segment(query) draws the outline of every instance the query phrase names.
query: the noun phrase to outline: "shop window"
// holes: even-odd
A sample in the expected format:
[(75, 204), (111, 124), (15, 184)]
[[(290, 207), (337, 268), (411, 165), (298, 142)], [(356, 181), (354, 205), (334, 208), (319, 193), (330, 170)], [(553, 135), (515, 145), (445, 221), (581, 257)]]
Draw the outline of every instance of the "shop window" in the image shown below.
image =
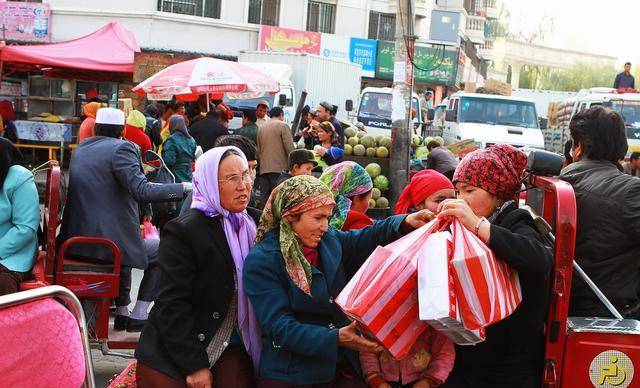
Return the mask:
[(219, 19), (221, 10), (221, 0), (158, 0), (158, 11), (195, 16), (213, 18)]
[(277, 26), (279, 22), (280, 0), (250, 0), (249, 4), (248, 23)]
[(370, 12), (369, 25), (369, 31), (368, 38), (370, 39), (388, 41), (392, 41), (395, 39), (395, 35), (396, 25), (395, 26), (396, 19), (394, 14), (390, 14), (375, 12)]
[(307, 20), (307, 31), (313, 31), (333, 34), (334, 32), (336, 9), (336, 5), (315, 1), (308, 1)]

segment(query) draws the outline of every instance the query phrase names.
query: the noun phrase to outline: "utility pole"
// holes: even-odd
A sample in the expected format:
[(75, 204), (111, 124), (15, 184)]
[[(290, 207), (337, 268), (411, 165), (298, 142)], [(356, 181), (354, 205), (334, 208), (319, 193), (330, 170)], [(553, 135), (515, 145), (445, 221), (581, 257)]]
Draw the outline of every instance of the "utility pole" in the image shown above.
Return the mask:
[(390, 202), (394, 207), (408, 181), (412, 127), (411, 106), (411, 93), (413, 81), (413, 67), (409, 55), (413, 58), (414, 43), (415, 39), (414, 32), (413, 0), (397, 0), (397, 7), (394, 64), (394, 70), (392, 96), (392, 143), (390, 159), (390, 171), (391, 179)]

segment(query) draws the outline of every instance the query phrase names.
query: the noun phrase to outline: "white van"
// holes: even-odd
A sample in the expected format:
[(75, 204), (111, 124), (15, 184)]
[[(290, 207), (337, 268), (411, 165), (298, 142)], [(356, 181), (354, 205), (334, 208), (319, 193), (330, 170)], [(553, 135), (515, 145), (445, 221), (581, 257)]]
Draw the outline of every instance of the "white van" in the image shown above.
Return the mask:
[[(391, 118), (392, 108), (392, 88), (366, 87), (361, 93), (357, 111), (357, 121), (363, 123), (367, 133), (375, 136), (380, 135), (391, 136), (392, 122)], [(421, 128), (423, 124), (422, 114), (417, 114), (413, 120), (413, 124), (418, 133), (421, 133)], [(413, 92), (411, 108), (415, 109), (417, 113), (421, 113), (419, 100), (417, 94)]]
[(626, 128), (628, 145), (629, 146), (628, 153), (635, 152), (640, 152), (640, 93), (615, 93), (615, 89), (603, 88), (591, 88), (580, 92), (574, 106), (571, 117), (577, 113), (593, 106), (600, 105), (608, 107), (617, 111), (623, 116)]
[(518, 147), (525, 147), (544, 149), (544, 138), (539, 126), (537, 113), (534, 101), (526, 98), (475, 93), (457, 92), (450, 96), (447, 107), (443, 135), (446, 145), (462, 140), (473, 139), (480, 149), (495, 144), (508, 144)]

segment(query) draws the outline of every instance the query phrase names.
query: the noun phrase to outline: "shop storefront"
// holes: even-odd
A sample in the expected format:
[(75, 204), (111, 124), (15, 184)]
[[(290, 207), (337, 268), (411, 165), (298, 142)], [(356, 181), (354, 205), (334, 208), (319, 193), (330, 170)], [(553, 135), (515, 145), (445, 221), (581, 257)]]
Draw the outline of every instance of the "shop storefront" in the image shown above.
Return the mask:
[(3, 65), (2, 69), (4, 90), (0, 89), (0, 99), (12, 101), (17, 118), (14, 122), (18, 137), (18, 146), (32, 153), (33, 159), (42, 159), (43, 154), (36, 158), (36, 153), (47, 152), (46, 157), (64, 160), (64, 153), (75, 140), (78, 128), (82, 120), (83, 107), (90, 99), (97, 99), (105, 106), (118, 107), (120, 83), (124, 82), (130, 84), (133, 71), (134, 53), (139, 51), (134, 35), (130, 32), (114, 22), (91, 34), (71, 41), (45, 45), (4, 46), (0, 52), (0, 59)]

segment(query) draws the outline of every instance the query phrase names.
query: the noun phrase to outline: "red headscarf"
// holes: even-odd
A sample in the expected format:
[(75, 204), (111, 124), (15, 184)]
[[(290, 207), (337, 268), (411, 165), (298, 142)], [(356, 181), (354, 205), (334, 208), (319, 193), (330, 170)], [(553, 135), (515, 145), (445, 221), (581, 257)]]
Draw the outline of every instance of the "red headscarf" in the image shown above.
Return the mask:
[(483, 150), (477, 150), (465, 156), (456, 169), (453, 178), (453, 182), (460, 182), (480, 188), (505, 200), (509, 200), (514, 198), (521, 186), (523, 173), (526, 165), (527, 159), (526, 155), (521, 151), (514, 147), (506, 144), (492, 146)]
[(428, 198), (437, 191), (445, 189), (454, 189), (452, 182), (445, 176), (434, 170), (422, 170), (414, 175), (411, 180), (409, 185), (405, 187), (395, 207), (395, 214), (404, 214), (408, 212), (410, 208), (414, 208)]

